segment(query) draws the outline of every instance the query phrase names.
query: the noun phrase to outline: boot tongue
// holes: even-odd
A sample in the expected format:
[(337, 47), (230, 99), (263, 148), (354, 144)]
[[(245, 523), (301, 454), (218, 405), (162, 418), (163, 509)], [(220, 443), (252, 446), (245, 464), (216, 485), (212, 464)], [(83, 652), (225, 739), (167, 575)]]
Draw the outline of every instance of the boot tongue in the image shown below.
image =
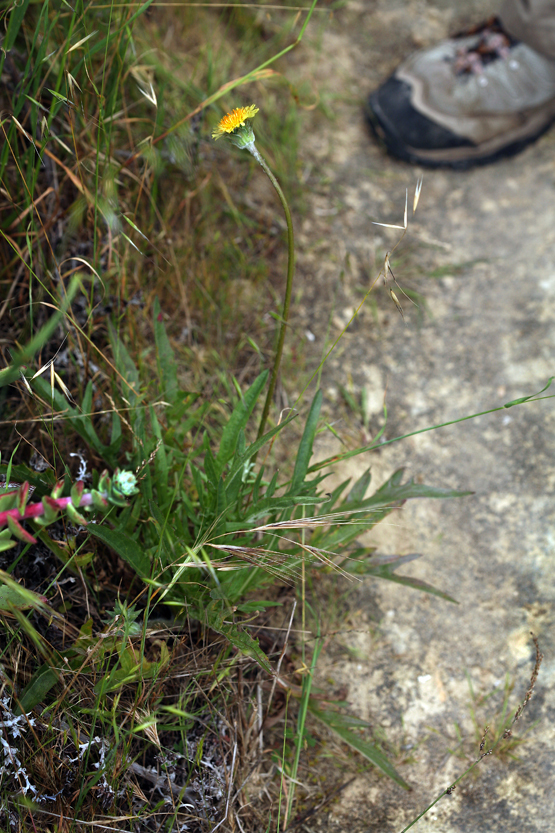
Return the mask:
[(472, 47), (462, 47), (457, 53), (454, 64), (455, 73), (459, 75), (468, 74), (482, 75), (485, 66), (500, 58), (504, 59), (508, 57), (511, 48), (520, 42), (504, 30), (500, 21), (497, 17), (493, 17), (481, 25), (459, 33), (455, 37), (466, 37), (475, 34), (480, 36)]

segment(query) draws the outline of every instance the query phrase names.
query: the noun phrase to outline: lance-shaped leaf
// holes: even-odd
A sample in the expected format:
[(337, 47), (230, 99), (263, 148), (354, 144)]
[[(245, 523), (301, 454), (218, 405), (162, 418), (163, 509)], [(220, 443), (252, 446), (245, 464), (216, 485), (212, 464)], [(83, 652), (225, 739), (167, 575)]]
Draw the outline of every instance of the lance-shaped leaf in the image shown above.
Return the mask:
[(1, 495), (0, 496), (0, 512), (8, 511), (16, 507), (18, 494), (18, 490), (14, 490)]
[(9, 515), (7, 518), (7, 522), (10, 533), (19, 540), (23, 541), (24, 543), (35, 544), (37, 543), (36, 539), (22, 527), (18, 520)]
[(62, 480), (56, 483), (51, 492), (51, 497), (54, 499), (61, 498), (64, 487), (64, 481)]
[(232, 413), (222, 433), (219, 449), (215, 458), (215, 464), (219, 475), (234, 456), (240, 432), (244, 430), (261, 392), (267, 381), (268, 371), (263, 371), (247, 391)]
[(412, 789), (397, 772), (389, 760), (377, 746), (367, 741), (358, 732), (353, 731), (353, 727), (361, 727), (361, 721), (328, 709), (324, 710), (319, 709), (314, 699), (310, 698), (308, 706), (309, 712), (328, 727), (346, 743), (362, 755), (386, 775), (407, 790)]
[(74, 523), (86, 526), (88, 522), (86, 518), (69, 502), (66, 507), (66, 511), (68, 516)]
[(42, 526), (47, 526), (56, 521), (59, 511), (58, 507), (54, 499), (48, 496), (44, 496), (42, 500), (43, 510), (43, 514), (34, 518), (35, 522)]
[(20, 711), (15, 713), (29, 713), (36, 706), (43, 701), (49, 690), (58, 683), (61, 673), (56, 671), (47, 664), (44, 664), (34, 673), (30, 681), (20, 694), (19, 701)]
[(11, 535), (9, 528), (1, 531), (0, 534), (0, 552), (3, 552), (15, 546), (16, 546), (16, 542), (12, 540)]
[(240, 625), (229, 622), (225, 620), (224, 613), (213, 602), (206, 606), (198, 618), (202, 620), (213, 630), (222, 635), (239, 651), (243, 654), (251, 657), (267, 672), (271, 674), (273, 670), (264, 651), (260, 647), (258, 639), (254, 638), (245, 630), (241, 629)]
[(0, 579), (2, 583), (0, 585), (0, 610), (9, 611), (14, 609), (21, 610), (32, 608), (39, 610), (44, 610), (48, 601), (45, 597), (25, 588), (17, 583), (12, 577), (0, 570)]
[(90, 534), (98, 538), (111, 548), (138, 573), (141, 578), (150, 578), (152, 570), (151, 562), (148, 554), (140, 543), (125, 533), (119, 530), (113, 530), (103, 525), (97, 524), (91, 524), (88, 529)]
[(19, 511), (20, 515), (24, 516), (25, 509), (27, 502), (29, 494), (29, 490), (30, 486), (28, 481), (25, 481), (20, 487), (17, 493), (17, 507)]
[(108, 500), (98, 491), (93, 489), (91, 492), (92, 500), (94, 508), (100, 511), (105, 512), (109, 506)]
[(369, 558), (351, 560), (342, 565), (346, 572), (362, 575), (370, 575), (404, 585), (439, 597), (453, 603), (458, 604), (457, 600), (430, 584), (420, 579), (408, 576), (397, 575), (394, 571), (402, 564), (418, 559), (422, 555), (415, 553), (404, 555), (393, 555), (373, 556)]
[(79, 480), (72, 486), (70, 494), (73, 507), (79, 510), (81, 498), (83, 494), (84, 490), (84, 481)]
[(411, 478), (403, 484), (402, 480), (404, 469), (400, 468), (377, 490), (373, 496), (359, 503), (360, 508), (376, 508), (385, 507), (393, 503), (401, 503), (408, 499), (419, 498), (452, 498), (472, 495), (473, 491), (462, 491), (428, 486), (424, 484), (415, 483)]

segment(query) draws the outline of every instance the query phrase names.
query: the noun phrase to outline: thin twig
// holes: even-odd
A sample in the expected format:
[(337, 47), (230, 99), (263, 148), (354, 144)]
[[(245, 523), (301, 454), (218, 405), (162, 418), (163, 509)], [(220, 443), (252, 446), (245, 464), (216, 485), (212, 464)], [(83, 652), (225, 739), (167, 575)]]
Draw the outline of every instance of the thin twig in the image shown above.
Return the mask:
[(236, 740), (234, 744), (232, 761), (231, 768), (229, 775), (229, 785), (227, 798), (226, 803), (226, 808), (224, 817), (221, 820), (212, 830), (213, 833), (226, 821), (228, 817), (231, 798), (231, 794), (233, 786), (233, 777), (235, 766), (236, 757), (237, 749), (238, 745)]
[(266, 711), (266, 717), (268, 717), (272, 701), (279, 678), (281, 665), (285, 655), (289, 637), (298, 601), (294, 600), (289, 625), (287, 631), (283, 648), (278, 661), (276, 669)]

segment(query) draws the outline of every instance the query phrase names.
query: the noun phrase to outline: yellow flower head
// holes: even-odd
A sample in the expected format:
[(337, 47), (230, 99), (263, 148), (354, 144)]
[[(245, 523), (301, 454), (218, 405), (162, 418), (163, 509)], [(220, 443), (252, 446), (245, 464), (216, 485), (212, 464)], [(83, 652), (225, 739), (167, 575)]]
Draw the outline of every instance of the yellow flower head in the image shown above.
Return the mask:
[(214, 129), (212, 133), (213, 138), (216, 139), (225, 134), (232, 134), (239, 128), (244, 126), (247, 119), (252, 119), (260, 110), (253, 104), (247, 107), (236, 108), (229, 113), (225, 115)]

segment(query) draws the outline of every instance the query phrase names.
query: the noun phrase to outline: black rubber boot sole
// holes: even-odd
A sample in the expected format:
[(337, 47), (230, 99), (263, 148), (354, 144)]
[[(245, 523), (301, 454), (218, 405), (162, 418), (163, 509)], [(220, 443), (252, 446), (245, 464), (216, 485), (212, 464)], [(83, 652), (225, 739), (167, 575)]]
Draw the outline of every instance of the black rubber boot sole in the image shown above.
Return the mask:
[(365, 112), (366, 118), (374, 134), (390, 154), (406, 162), (432, 168), (449, 168), (461, 170), (488, 164), (518, 154), (550, 128), (555, 120), (555, 116), (524, 137), (515, 138), (500, 146), (491, 147), (478, 145), (445, 129), (417, 111), (410, 102), (411, 90), (409, 84), (392, 76), (369, 98)]

